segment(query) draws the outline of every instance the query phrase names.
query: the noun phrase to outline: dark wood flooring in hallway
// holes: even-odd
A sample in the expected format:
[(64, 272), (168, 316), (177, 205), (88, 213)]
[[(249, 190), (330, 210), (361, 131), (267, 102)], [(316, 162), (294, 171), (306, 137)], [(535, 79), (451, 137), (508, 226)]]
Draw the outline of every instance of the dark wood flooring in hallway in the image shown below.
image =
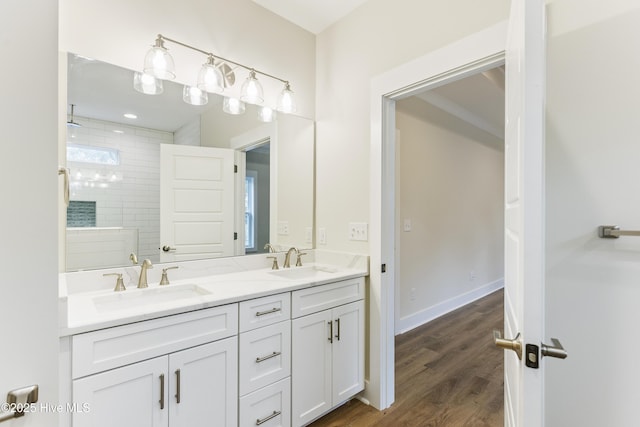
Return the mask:
[(500, 290), (418, 328), (396, 337), (396, 400), (391, 407), (383, 411), (378, 411), (355, 399), (311, 424), (312, 427), (405, 427), (466, 426), (473, 427), (488, 426), (492, 427), (503, 426), (503, 352), (493, 345), (492, 329), (503, 330), (503, 291)]

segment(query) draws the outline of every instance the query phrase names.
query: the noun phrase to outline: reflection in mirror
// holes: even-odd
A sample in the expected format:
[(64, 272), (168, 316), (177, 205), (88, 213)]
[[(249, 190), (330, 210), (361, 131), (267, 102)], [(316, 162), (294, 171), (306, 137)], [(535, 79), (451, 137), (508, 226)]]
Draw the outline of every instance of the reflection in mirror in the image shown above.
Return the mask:
[(70, 170), (71, 201), (67, 211), (66, 256), (67, 271), (131, 265), (132, 253), (140, 260), (149, 258), (153, 263), (259, 253), (270, 243), (280, 251), (290, 247), (311, 248), (313, 232), (314, 127), (311, 120), (291, 115), (277, 114), (274, 121), (267, 123), (259, 120), (259, 107), (248, 104), (243, 115), (230, 115), (222, 112), (223, 96), (209, 93), (208, 105), (194, 106), (182, 102), (182, 85), (164, 80), (162, 94), (146, 95), (133, 90), (134, 71), (69, 53), (68, 58), (68, 104), (74, 104), (74, 126), (67, 126), (67, 166)]

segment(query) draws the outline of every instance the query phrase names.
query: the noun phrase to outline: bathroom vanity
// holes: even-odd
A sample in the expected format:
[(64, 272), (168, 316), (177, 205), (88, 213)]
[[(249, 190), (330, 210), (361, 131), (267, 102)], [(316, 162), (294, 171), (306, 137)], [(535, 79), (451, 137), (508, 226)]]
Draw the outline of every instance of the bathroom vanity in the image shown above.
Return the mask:
[[(323, 254), (312, 252), (305, 266), (271, 271), (271, 262), (265, 255), (179, 263), (168, 286), (158, 286), (162, 264), (149, 271), (149, 288), (114, 292), (111, 288), (113, 277), (102, 277), (106, 270), (61, 274), (60, 304), (61, 308), (61, 402), (71, 409), (61, 414), (60, 425), (77, 427), (126, 426), (304, 426), (364, 390), (364, 300), (368, 261), (366, 257), (337, 254)], [(133, 277), (135, 266), (118, 272)]]

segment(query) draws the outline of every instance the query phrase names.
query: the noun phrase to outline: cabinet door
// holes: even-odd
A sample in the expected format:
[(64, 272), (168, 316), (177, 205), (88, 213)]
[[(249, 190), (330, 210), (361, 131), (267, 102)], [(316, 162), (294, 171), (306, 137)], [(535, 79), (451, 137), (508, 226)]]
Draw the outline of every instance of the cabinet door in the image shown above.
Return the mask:
[(347, 400), (364, 389), (364, 303), (362, 300), (333, 309), (333, 331), (334, 335), (332, 349), (332, 367), (333, 371), (332, 388), (332, 406), (335, 406)]
[(81, 407), (88, 404), (88, 411), (83, 413), (77, 412), (73, 414), (73, 427), (104, 427), (125, 426), (148, 427), (168, 427), (168, 396), (167, 357), (163, 356), (79, 379), (73, 381), (73, 401)]
[(292, 323), (292, 426), (299, 426), (305, 424), (332, 408), (331, 397), (331, 328), (333, 323), (330, 309), (322, 312), (294, 319)]
[(170, 393), (170, 427), (201, 427), (208, 426), (215, 427), (229, 426), (237, 427), (237, 420), (238, 390), (237, 385), (238, 365), (237, 336), (174, 353), (169, 356)]

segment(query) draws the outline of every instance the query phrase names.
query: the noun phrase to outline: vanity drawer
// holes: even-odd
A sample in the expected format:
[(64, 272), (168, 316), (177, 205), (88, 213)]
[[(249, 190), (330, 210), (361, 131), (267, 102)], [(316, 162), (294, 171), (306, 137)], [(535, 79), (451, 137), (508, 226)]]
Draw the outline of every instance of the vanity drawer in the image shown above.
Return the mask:
[(240, 398), (239, 407), (240, 411), (239, 422), (239, 427), (247, 427), (259, 425), (262, 427), (289, 427), (291, 418), (290, 405), (291, 400), (290, 395), (290, 377), (285, 378), (285, 379)]
[(272, 295), (260, 298), (240, 302), (239, 327), (240, 332), (244, 332), (253, 329), (290, 319), (291, 305), (291, 297), (289, 292), (280, 294)]
[(239, 334), (239, 387), (240, 395), (244, 395), (279, 380), (289, 376), (291, 368), (291, 321), (287, 320), (276, 324)]
[(72, 375), (73, 379), (184, 349), (228, 337), (237, 334), (238, 326), (238, 304), (232, 304), (223, 306), (160, 318), (72, 336)]
[(329, 284), (316, 286), (292, 292), (292, 318), (300, 317), (359, 300), (364, 298), (364, 278), (360, 277)]

